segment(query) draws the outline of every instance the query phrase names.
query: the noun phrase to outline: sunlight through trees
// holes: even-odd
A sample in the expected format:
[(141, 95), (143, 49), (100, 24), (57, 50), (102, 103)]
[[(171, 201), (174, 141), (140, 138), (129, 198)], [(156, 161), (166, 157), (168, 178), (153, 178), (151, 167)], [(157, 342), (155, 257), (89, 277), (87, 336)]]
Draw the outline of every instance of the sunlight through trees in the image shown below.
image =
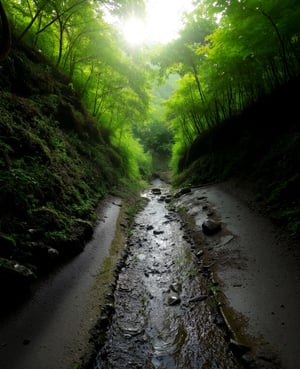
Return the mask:
[[(89, 2), (81, 0), (51, 1), (27, 1), (9, 0), (4, 5), (15, 41), (23, 42), (37, 50), (46, 57), (70, 79), (70, 84), (102, 127), (106, 128), (113, 143), (124, 148), (126, 154), (138, 160), (151, 147), (153, 152), (155, 145), (144, 135), (158, 120), (153, 118), (153, 82), (158, 81), (163, 84), (173, 75), (177, 75), (179, 80), (169, 94), (157, 102), (162, 108), (163, 113), (159, 119), (161, 129), (168, 127), (175, 138), (172, 163), (174, 171), (181, 155), (200, 133), (237, 114), (262, 96), (299, 74), (300, 55), (299, 2), (295, 0), (282, 1), (274, 0), (264, 3), (258, 0), (230, 2), (222, 0), (206, 0), (194, 2), (194, 8), (189, 7), (172, 9), (170, 3), (153, 22), (151, 33), (160, 32), (161, 42), (165, 36), (160, 30), (161, 21), (171, 25), (175, 9), (178, 23), (180, 10), (190, 10), (184, 16), (177, 36), (165, 44), (156, 42), (142, 43), (148, 36), (143, 24), (137, 19), (147, 19), (147, 3), (139, 0)], [(108, 11), (123, 22), (133, 16), (125, 28), (116, 27), (108, 22), (105, 15)], [(141, 47), (132, 48), (124, 43), (124, 38)], [(156, 149), (160, 151), (162, 143), (157, 143)], [(130, 141), (133, 150), (127, 147)]]

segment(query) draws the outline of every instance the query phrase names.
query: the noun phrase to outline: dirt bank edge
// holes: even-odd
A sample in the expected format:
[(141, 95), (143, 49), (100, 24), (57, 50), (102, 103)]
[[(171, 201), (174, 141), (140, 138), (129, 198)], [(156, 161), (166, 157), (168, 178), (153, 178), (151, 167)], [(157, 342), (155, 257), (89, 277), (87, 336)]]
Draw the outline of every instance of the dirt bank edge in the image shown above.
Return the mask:
[[(228, 199), (233, 198), (237, 199), (233, 204), (239, 203), (238, 212), (240, 212), (240, 206), (245, 209), (253, 209), (248, 211), (263, 220), (262, 224), (269, 224), (268, 218), (265, 215), (261, 217), (258, 216), (257, 206), (255, 206), (253, 194), (250, 190), (245, 192), (240, 188), (237, 195), (233, 186), (231, 189), (229, 183), (219, 183), (215, 185), (190, 187), (191, 191), (195, 190), (198, 197), (194, 199), (204, 203), (202, 210), (206, 209), (206, 215), (209, 213), (216, 221), (226, 225), (222, 227), (221, 232), (213, 236), (205, 236), (199, 225), (202, 218), (196, 216), (194, 206), (188, 198), (193, 198), (187, 193), (185, 201), (180, 201), (178, 209), (183, 217), (191, 235), (197, 245), (206, 269), (211, 272), (212, 284), (216, 288), (213, 288), (218, 306), (226, 324), (229, 335), (230, 347), (241, 358), (242, 364), (252, 368), (264, 368), (266, 367), (279, 369), (286, 365), (286, 358), (277, 345), (274, 345), (274, 340), (268, 336), (264, 338), (263, 330), (259, 329), (254, 330), (248, 328), (253, 328), (253, 314), (249, 316), (245, 313), (244, 309), (239, 310), (239, 305), (233, 304), (231, 300), (232, 294), (227, 295), (228, 291), (228, 274), (226, 278), (220, 271), (220, 266), (224, 264), (220, 258), (222, 255), (217, 253), (215, 249), (232, 241), (232, 224), (227, 230), (227, 223), (228, 219), (232, 218), (231, 207), (229, 212), (223, 207), (228, 205)], [(277, 233), (276, 228), (270, 225), (273, 238)], [(228, 241), (217, 241), (218, 237), (224, 237)], [(279, 235), (284, 238), (283, 231), (278, 229)], [(240, 215), (233, 217), (236, 221)], [(245, 355), (243, 355), (243, 350), (247, 350)], [(288, 252), (296, 251), (291, 248)], [(234, 288), (239, 286), (232, 285)], [(227, 195), (231, 192), (231, 196)], [(263, 229), (267, 232), (267, 228)], [(220, 206), (222, 210), (220, 213)], [(215, 194), (218, 193), (219, 197)]]
[(119, 273), (125, 264), (128, 252), (127, 242), (136, 213), (145, 206), (146, 199), (140, 197), (138, 193), (131, 198), (123, 198), (119, 215), (116, 226), (116, 231), (114, 239), (112, 242), (109, 255), (104, 262), (96, 278), (95, 287), (99, 309), (98, 318), (95, 325), (90, 331), (90, 337), (84, 353), (79, 362), (69, 369), (91, 369), (95, 361), (97, 354), (105, 342), (107, 330), (110, 324), (114, 311), (114, 293), (116, 286)]

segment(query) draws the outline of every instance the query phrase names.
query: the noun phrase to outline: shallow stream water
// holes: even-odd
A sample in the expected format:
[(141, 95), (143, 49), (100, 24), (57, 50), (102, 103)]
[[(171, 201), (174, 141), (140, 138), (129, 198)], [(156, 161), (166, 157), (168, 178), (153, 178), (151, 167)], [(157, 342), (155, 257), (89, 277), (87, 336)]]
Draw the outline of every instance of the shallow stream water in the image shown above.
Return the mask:
[(115, 312), (107, 336), (106, 342), (97, 356), (94, 369), (120, 369), (124, 368), (147, 369), (195, 369), (222, 368), (231, 369), (242, 368), (229, 348), (225, 330), (212, 292), (213, 286), (207, 266), (203, 264), (201, 256), (201, 245), (195, 245), (186, 231), (185, 226), (172, 205), (168, 200), (169, 186), (157, 181), (153, 188), (143, 194), (148, 200), (146, 207), (137, 215), (133, 230), (128, 242), (128, 255), (124, 266), (119, 275), (114, 297)]

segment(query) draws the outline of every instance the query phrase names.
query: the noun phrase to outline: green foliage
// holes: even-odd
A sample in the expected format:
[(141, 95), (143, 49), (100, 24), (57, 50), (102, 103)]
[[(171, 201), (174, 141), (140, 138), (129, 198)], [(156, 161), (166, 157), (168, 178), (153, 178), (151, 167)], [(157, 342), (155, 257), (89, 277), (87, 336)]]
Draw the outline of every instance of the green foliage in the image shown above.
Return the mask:
[[(128, 135), (133, 124), (141, 123), (145, 120), (148, 106), (147, 77), (147, 71), (144, 67), (143, 61), (131, 60), (120, 48), (116, 31), (104, 21), (101, 7), (95, 2), (89, 2), (78, 0), (40, 2), (28, 1), (22, 5), (18, 1), (10, 0), (8, 4), (8, 12), (16, 38), (25, 40), (27, 44), (39, 50), (40, 54), (49, 59), (67, 75), (69, 87), (83, 100), (87, 108), (109, 134), (106, 138), (108, 142), (111, 136), (116, 135), (119, 129), (126, 130)], [(65, 126), (61, 128), (72, 130), (84, 135), (86, 127), (83, 121), (87, 118), (80, 111), (73, 108), (74, 98), (61, 102), (57, 98), (50, 79), (45, 87), (52, 90), (53, 104), (59, 104), (53, 108), (61, 118), (53, 117)], [(112, 10), (119, 14), (143, 8), (143, 1), (135, 0), (127, 2), (121, 1), (109, 1)], [(27, 72), (31, 79), (36, 75), (36, 85), (40, 86), (44, 76)], [(26, 63), (30, 68), (34, 68), (34, 64)], [(120, 134), (121, 141), (124, 135)], [(34, 88), (34, 83), (29, 87)], [(95, 129), (92, 134), (97, 134)]]
[(261, 209), (279, 226), (283, 228), (296, 238), (299, 237), (299, 226), (300, 172), (299, 161), (295, 160), (300, 154), (300, 138), (299, 127), (294, 118), (297, 108), (296, 102), (299, 98), (299, 78), (284, 86), (264, 100), (252, 106), (233, 120), (228, 120), (212, 129), (201, 134), (182, 154), (178, 159), (179, 167), (174, 168), (179, 173), (174, 176), (174, 185), (179, 186), (186, 184), (202, 184), (223, 181), (232, 178), (242, 178), (242, 182), (251, 183), (252, 191), (256, 196), (255, 200), (261, 205)]
[(137, 128), (136, 136), (140, 139), (143, 144), (144, 148), (153, 155), (170, 156), (173, 137), (172, 133), (170, 129), (166, 123), (162, 121), (155, 121), (155, 120), (148, 123), (141, 129)]
[[(53, 262), (46, 250), (49, 246), (59, 249), (62, 255), (79, 251), (90, 234), (95, 217), (95, 210), (99, 200), (108, 192), (113, 190), (117, 186), (122, 175), (127, 175), (120, 150), (115, 148), (109, 141), (103, 139), (101, 128), (86, 110), (70, 88), (60, 80), (55, 83), (52, 79), (54, 70), (33, 64), (31, 51), (29, 53), (18, 51), (12, 52), (10, 60), (0, 71), (1, 81), (14, 86), (16, 93), (8, 92), (2, 93), (0, 97), (0, 142), (2, 150), (0, 160), (0, 200), (1, 234), (6, 235), (5, 257), (14, 258), (25, 264), (37, 264), (39, 273), (47, 262)], [(26, 64), (27, 76), (27, 85), (15, 75), (7, 72), (19, 63), (21, 57)], [(42, 93), (37, 94), (39, 86), (31, 86), (37, 71), (41, 82), (48, 80), (52, 81), (48, 86), (41, 83)], [(36, 240), (43, 246), (36, 246), (40, 251), (33, 250)], [(26, 96), (20, 96), (20, 91), (26, 91)], [(10, 246), (8, 238), (14, 241)], [(1, 78), (7, 75), (9, 79)], [(105, 136), (107, 130), (103, 130)]]
[(152, 167), (154, 172), (162, 174), (162, 172), (170, 170), (168, 168), (170, 159), (173, 141), (173, 133), (168, 123), (165, 119), (166, 111), (165, 102), (176, 88), (176, 82), (179, 76), (171, 75), (166, 79), (166, 83), (162, 85), (157, 85), (153, 82), (152, 89), (152, 97), (149, 111), (147, 119), (143, 124), (135, 124), (133, 131), (135, 137), (137, 137), (143, 146), (145, 151), (152, 157)]
[(118, 145), (121, 152), (125, 154), (122, 161), (122, 167), (124, 170), (124, 174), (126, 173), (129, 179), (133, 181), (140, 181), (144, 178), (145, 179), (149, 179), (152, 173), (151, 160), (150, 156), (144, 153), (144, 149), (133, 137), (131, 133), (124, 132), (120, 132), (123, 136), (121, 140), (120, 137), (115, 137), (112, 142), (114, 143), (114, 139)]
[[(253, 129), (261, 139), (242, 133), (243, 141), (234, 146), (242, 128), (228, 126), (226, 138), (232, 146), (225, 150), (215, 128), (222, 127), (223, 122), (235, 121), (243, 110), (248, 109), (268, 93), (298, 76), (300, 69), (300, 31), (299, 27), (300, 7), (298, 0), (262, 2), (258, 0), (225, 1), (221, 0), (205, 0), (187, 17), (179, 38), (152, 51), (151, 65), (146, 52), (129, 53), (121, 47), (116, 30), (105, 22), (99, 2), (76, 0), (26, 1), (8, 0), (6, 6), (14, 37), (19, 43), (18, 48), (13, 48), (9, 58), (2, 63), (0, 71), (0, 142), (2, 151), (0, 158), (0, 199), (1, 229), (6, 234), (12, 234), (17, 244), (28, 236), (28, 229), (38, 229), (43, 217), (43, 227), (50, 225), (49, 232), (43, 235), (44, 241), (53, 243), (66, 240), (78, 219), (93, 220), (96, 202), (109, 191), (115, 191), (119, 185), (137, 187), (151, 176), (153, 162), (168, 161), (172, 152), (171, 167), (174, 174), (180, 174), (180, 181), (193, 182), (222, 179), (241, 169), (241, 163), (249, 165), (263, 153), (267, 132), (277, 130), (280, 124), (269, 125), (269, 116), (265, 115), (261, 127)], [(287, 180), (279, 187), (275, 177), (268, 201), (272, 204), (297, 187), (298, 179), (294, 179), (286, 162)], [(127, 1), (103, 1), (118, 14), (143, 13), (143, 1), (137, 0)], [(291, 203), (275, 212), (291, 217), (290, 229), (298, 229)], [(154, 78), (166, 84), (153, 88), (150, 83)], [(291, 146), (294, 153), (295, 145), (284, 142), (281, 147)], [(282, 116), (282, 122), (291, 121)], [(268, 167), (261, 162), (261, 169)], [(190, 165), (186, 172), (179, 173)]]
[(219, 124), (224, 120), (231, 119), (263, 96), (279, 86), (294, 78), (299, 74), (300, 61), (299, 24), (298, 20), (300, 9), (299, 1), (293, 0), (284, 3), (278, 0), (273, 0), (265, 4), (258, 0), (229, 2), (225, 1), (213, 1), (207, 0), (199, 4), (195, 11), (186, 18), (185, 26), (178, 39), (163, 47), (151, 61), (160, 67), (161, 78), (165, 75), (176, 72), (182, 77), (178, 88), (168, 102), (168, 119), (174, 132), (176, 142), (173, 151), (172, 165), (173, 169), (181, 167), (175, 162), (180, 160), (180, 156), (199, 134)]

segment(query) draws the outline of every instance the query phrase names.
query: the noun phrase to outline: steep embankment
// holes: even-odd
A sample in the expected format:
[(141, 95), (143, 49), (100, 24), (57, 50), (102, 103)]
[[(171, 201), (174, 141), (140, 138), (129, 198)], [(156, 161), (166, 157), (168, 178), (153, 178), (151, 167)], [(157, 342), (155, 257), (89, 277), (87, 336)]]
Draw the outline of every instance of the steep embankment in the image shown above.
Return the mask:
[(1, 301), (9, 301), (18, 297), (30, 281), (48, 271), (58, 262), (80, 251), (92, 233), (96, 206), (100, 198), (117, 183), (117, 173), (122, 172), (122, 162), (120, 154), (109, 142), (108, 135), (87, 112), (74, 92), (67, 78), (62, 75), (39, 55), (25, 48), (12, 49), (9, 56), (0, 67), (0, 145), (1, 149), (0, 164), (0, 269)]
[(245, 186), (253, 192), (253, 200), (257, 201), (261, 210), (296, 238), (300, 235), (300, 129), (298, 108), (300, 93), (300, 79), (296, 79), (283, 86), (233, 118), (205, 132), (195, 140), (179, 164), (179, 169), (181, 173), (176, 180), (176, 184), (189, 183), (196, 184), (227, 180), (234, 178), (237, 188)]

